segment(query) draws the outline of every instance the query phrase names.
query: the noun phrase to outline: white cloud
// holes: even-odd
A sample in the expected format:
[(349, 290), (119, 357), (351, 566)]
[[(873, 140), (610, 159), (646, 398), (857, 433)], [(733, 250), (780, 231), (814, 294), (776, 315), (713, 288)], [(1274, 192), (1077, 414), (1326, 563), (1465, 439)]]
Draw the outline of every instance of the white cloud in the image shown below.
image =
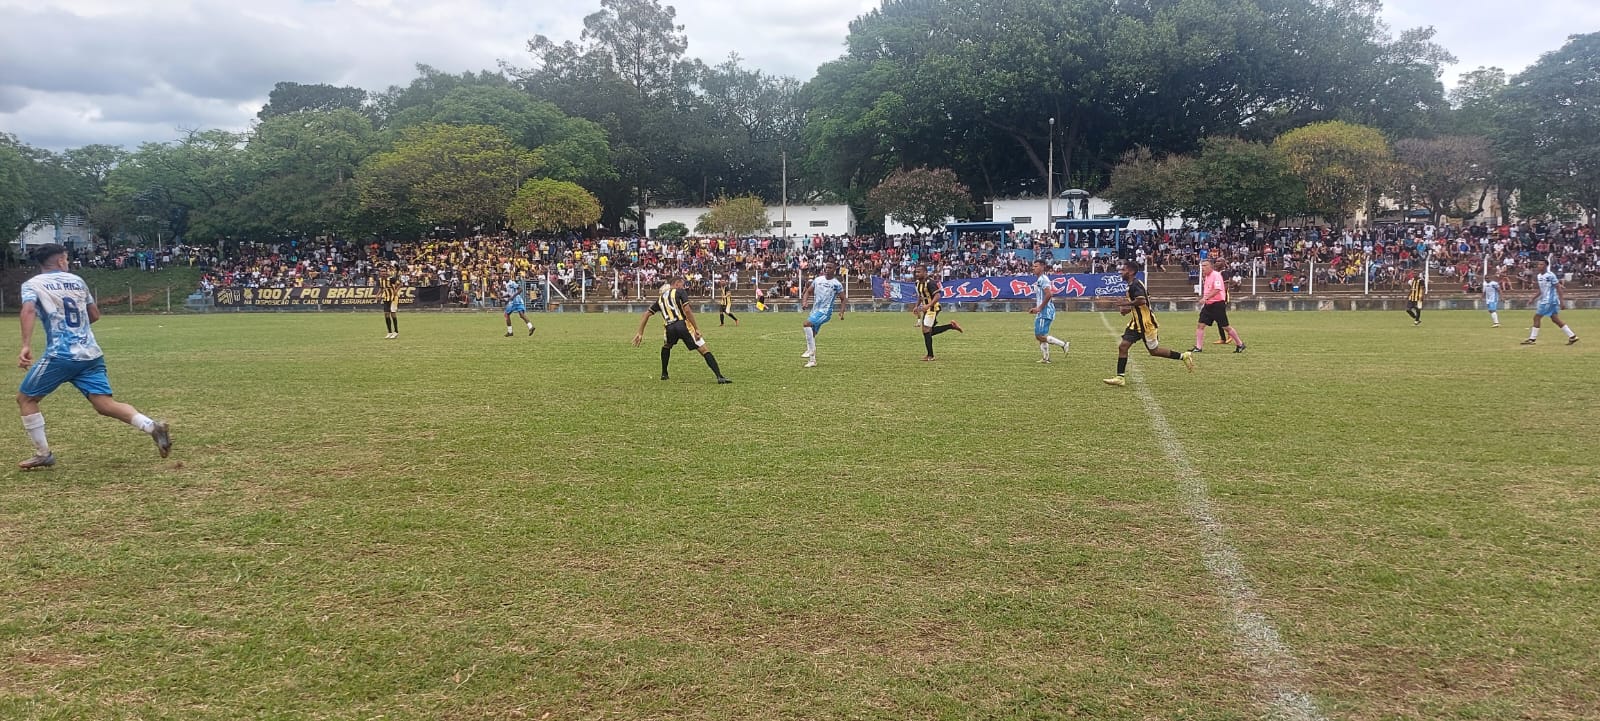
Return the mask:
[[(331, 83), (377, 90), (410, 81), (419, 62), (452, 72), (496, 68), (499, 61), (528, 65), (525, 43), (538, 33), (560, 40), (577, 38), (585, 15), (599, 9), (599, 3), (529, 3), (507, 0), (231, 0), (0, 0), (0, 128), (32, 143), (57, 148), (98, 141), (126, 144), (175, 138), (182, 127), (246, 128), (275, 82)], [(839, 55), (850, 19), (875, 5), (877, 0), (817, 0), (811, 3), (733, 6), (723, 0), (690, 0), (674, 3), (690, 38), (690, 54), (714, 63), (737, 51), (751, 66), (808, 79), (818, 65)]]
[(1459, 62), (1445, 71), (1443, 79), (1447, 87), (1454, 86), (1461, 74), (1485, 66), (1497, 66), (1514, 75), (1536, 61), (1541, 54), (1559, 49), (1570, 35), (1600, 31), (1600, 4), (1590, 0), (1523, 0), (1510, 4), (1500, 0), (1386, 0), (1383, 16), (1396, 32), (1411, 27), (1432, 26), (1438, 31), (1435, 40), (1458, 56)]
[[(0, 0), (0, 131), (16, 133), (29, 142), (57, 149), (96, 141), (130, 145), (149, 140), (169, 140), (192, 127), (246, 128), (274, 82), (332, 83), (376, 90), (411, 80), (417, 62), (453, 72), (496, 68), (499, 61), (528, 65), (525, 42), (537, 33), (561, 40), (578, 38), (584, 16), (600, 8), (597, 0), (564, 3), (505, 0), (11, 0)], [(736, 51), (750, 66), (807, 80), (819, 65), (841, 55), (850, 20), (878, 5), (877, 0), (817, 0), (738, 4), (724, 0), (676, 0), (679, 20), (686, 27), (692, 55), (715, 64)], [(1544, 52), (1558, 48), (1568, 33), (1600, 29), (1600, 4), (1589, 0), (1524, 0), (1511, 12), (1497, 0), (1391, 0), (1384, 15), (1396, 29), (1431, 23), (1440, 29), (1439, 39), (1463, 61), (1445, 75), (1450, 84), (1459, 73), (1488, 63), (1516, 71)], [(1515, 11), (1515, 23), (1500, 19)]]

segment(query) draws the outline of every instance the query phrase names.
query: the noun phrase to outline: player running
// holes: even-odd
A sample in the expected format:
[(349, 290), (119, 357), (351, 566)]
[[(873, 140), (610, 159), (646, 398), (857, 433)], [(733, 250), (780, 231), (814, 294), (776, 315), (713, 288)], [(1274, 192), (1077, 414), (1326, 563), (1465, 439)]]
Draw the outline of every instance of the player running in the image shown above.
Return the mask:
[(1052, 336), (1050, 332), (1056, 313), (1053, 301), (1054, 293), (1053, 281), (1048, 277), (1048, 264), (1041, 258), (1036, 258), (1033, 263), (1033, 269), (1037, 276), (1033, 285), (1035, 305), (1028, 311), (1036, 316), (1034, 324), (1034, 333), (1043, 357), (1037, 363), (1050, 364), (1050, 349), (1052, 345), (1060, 347), (1064, 353), (1068, 352), (1070, 343)]
[(526, 305), (524, 299), (523, 283), (514, 279), (508, 279), (504, 284), (503, 293), (507, 299), (504, 311), (504, 317), (506, 325), (505, 337), (512, 337), (514, 334), (510, 316), (515, 312), (525, 324), (530, 337), (536, 329), (526, 315)]
[(807, 291), (814, 297), (813, 309), (802, 325), (805, 336), (807, 349), (801, 356), (808, 359), (804, 367), (811, 368), (817, 365), (815, 338), (824, 324), (831, 320), (836, 300), (843, 289), (843, 284), (835, 278), (835, 266), (831, 262), (824, 265), (821, 275), (813, 279), (808, 288), (803, 289), (799, 303), (803, 308)]
[(719, 305), (719, 327), (725, 326), (725, 319), (732, 319), (737, 327), (739, 324), (739, 320), (733, 312), (732, 307), (733, 302), (731, 288), (725, 287)]
[(1501, 276), (1498, 270), (1483, 283), (1483, 294), (1486, 306), (1491, 316), (1493, 329), (1501, 326), (1498, 317), (1498, 310), (1502, 288), (1500, 280)]
[(632, 342), (636, 348), (641, 344), (645, 328), (651, 315), (661, 314), (666, 338), (660, 352), (662, 381), (669, 380), (668, 368), (672, 347), (681, 341), (685, 346), (698, 351), (715, 375), (717, 384), (728, 384), (733, 382), (721, 374), (719, 366), (696, 327), (693, 313), (687, 303), (682, 290), (683, 282), (682, 277), (675, 277), (661, 289), (661, 295), (643, 315), (639, 328)]
[(1235, 330), (1231, 327), (1227, 315), (1227, 305), (1228, 293), (1225, 280), (1210, 259), (1201, 261), (1202, 288), (1201, 293), (1201, 308), (1195, 335), (1195, 345), (1189, 352), (1194, 353), (1203, 352), (1206, 327), (1216, 323), (1219, 329), (1235, 346), (1235, 353), (1243, 353), (1246, 347)]
[[(100, 415), (118, 419), (153, 437), (160, 457), (167, 458), (172, 447), (168, 424), (145, 416), (130, 405), (114, 400), (102, 351), (89, 327), (100, 318), (100, 311), (83, 278), (68, 272), (67, 250), (60, 244), (41, 245), (33, 254), (42, 271), (21, 285), (21, 348), (17, 365), (28, 370), (19, 387), (17, 397), (22, 425), (35, 446), (36, 455), (19, 463), (20, 469), (29, 470), (52, 466), (57, 462), (47, 443), (44, 418), (38, 403), (63, 383), (72, 383)], [(31, 346), (35, 319), (42, 321), (47, 337), (44, 356), (35, 364)]]
[(949, 330), (965, 333), (956, 321), (943, 325), (937, 325), (937, 318), (942, 308), (942, 291), (940, 281), (930, 277), (924, 267), (918, 267), (914, 274), (919, 299), (917, 304), (913, 309), (913, 314), (919, 317), (919, 326), (924, 337), (926, 352), (923, 361), (935, 361), (932, 337)]
[(1562, 284), (1558, 276), (1550, 270), (1548, 261), (1540, 260), (1539, 265), (1539, 272), (1536, 277), (1539, 289), (1535, 297), (1536, 309), (1529, 338), (1523, 341), (1521, 345), (1534, 345), (1539, 335), (1542, 318), (1547, 316), (1561, 328), (1568, 337), (1567, 344), (1571, 345), (1577, 343), (1579, 339), (1574, 331), (1560, 320), (1559, 313), (1561, 304), (1560, 291)]
[(1137, 261), (1127, 260), (1121, 266), (1121, 276), (1127, 284), (1126, 296), (1129, 302), (1119, 305), (1119, 312), (1123, 315), (1133, 315), (1125, 329), (1118, 348), (1117, 376), (1102, 381), (1108, 385), (1117, 386), (1126, 386), (1125, 376), (1129, 349), (1133, 343), (1142, 341), (1150, 355), (1182, 361), (1191, 374), (1196, 368), (1191, 352), (1181, 352), (1165, 349), (1159, 345), (1158, 326), (1149, 305), (1148, 293), (1144, 284), (1136, 276), (1143, 268)]

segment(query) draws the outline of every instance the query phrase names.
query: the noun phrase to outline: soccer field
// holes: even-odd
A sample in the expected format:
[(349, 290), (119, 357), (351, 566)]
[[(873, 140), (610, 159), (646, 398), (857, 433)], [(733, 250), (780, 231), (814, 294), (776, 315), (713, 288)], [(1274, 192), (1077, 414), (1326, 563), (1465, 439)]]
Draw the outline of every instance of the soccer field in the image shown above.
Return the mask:
[[(384, 341), (380, 314), (107, 317), (96, 326), (119, 398), (173, 424), (175, 451), (164, 461), (141, 433), (99, 417), (69, 388), (44, 402), (57, 468), (0, 480), (0, 719), (564, 719), (577, 718), (1600, 719), (1600, 451), (1600, 311), (1566, 317), (1586, 340), (1571, 348), (1549, 323), (1537, 347), (1520, 347), (1529, 313), (1509, 313), (1491, 330), (1486, 312), (1428, 312), (1419, 328), (1398, 312), (1234, 313), (1249, 352), (1208, 345), (1196, 373), (1133, 349), (1129, 388), (1103, 386), (1115, 369), (1116, 314), (1061, 313), (1053, 331), (1073, 344), (1053, 365), (1038, 365), (1030, 315), (954, 313), (968, 332), (937, 337), (938, 362), (927, 364), (909, 313), (836, 317), (819, 337), (820, 367), (802, 370), (800, 314), (749, 314), (741, 327), (703, 329), (732, 385), (719, 387), (696, 354), (677, 349), (669, 382), (658, 381), (660, 322), (652, 318), (642, 349), (629, 346), (637, 315), (540, 316), (537, 335), (507, 338), (496, 314), (401, 314), (401, 339)], [(1193, 315), (1158, 313), (1169, 348), (1192, 344)], [(13, 458), (32, 451), (13, 420)]]

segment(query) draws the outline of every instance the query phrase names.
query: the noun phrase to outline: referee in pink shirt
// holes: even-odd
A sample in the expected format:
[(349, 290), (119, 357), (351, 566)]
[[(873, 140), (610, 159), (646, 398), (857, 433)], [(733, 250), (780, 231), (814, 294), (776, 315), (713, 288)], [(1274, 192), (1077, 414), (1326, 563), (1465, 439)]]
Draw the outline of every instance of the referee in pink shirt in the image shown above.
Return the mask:
[(1201, 262), (1201, 308), (1196, 333), (1195, 345), (1191, 352), (1202, 352), (1206, 328), (1215, 322), (1235, 346), (1235, 353), (1243, 352), (1246, 348), (1236, 331), (1230, 326), (1227, 315), (1227, 289), (1223, 276), (1214, 266), (1213, 262), (1208, 259)]

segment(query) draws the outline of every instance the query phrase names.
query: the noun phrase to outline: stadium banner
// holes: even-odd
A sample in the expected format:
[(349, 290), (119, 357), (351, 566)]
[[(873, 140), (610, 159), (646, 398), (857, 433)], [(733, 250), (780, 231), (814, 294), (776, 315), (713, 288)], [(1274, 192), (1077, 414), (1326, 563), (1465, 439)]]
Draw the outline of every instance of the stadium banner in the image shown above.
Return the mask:
[[(219, 287), (213, 290), (213, 299), (216, 306), (239, 308), (343, 306), (379, 305), (382, 300), (377, 286), (309, 286), (290, 288), (265, 288)], [(405, 306), (417, 301), (417, 289), (412, 287), (402, 287), (400, 303)]]
[[(943, 303), (959, 302), (1009, 300), (1032, 300), (1035, 275), (1012, 275), (946, 280), (941, 282)], [(1127, 283), (1116, 273), (1102, 274), (1050, 274), (1057, 298), (1121, 297), (1126, 293)], [(915, 303), (918, 298), (915, 283), (907, 281), (890, 281), (876, 276), (871, 279), (873, 297), (898, 302)]]

